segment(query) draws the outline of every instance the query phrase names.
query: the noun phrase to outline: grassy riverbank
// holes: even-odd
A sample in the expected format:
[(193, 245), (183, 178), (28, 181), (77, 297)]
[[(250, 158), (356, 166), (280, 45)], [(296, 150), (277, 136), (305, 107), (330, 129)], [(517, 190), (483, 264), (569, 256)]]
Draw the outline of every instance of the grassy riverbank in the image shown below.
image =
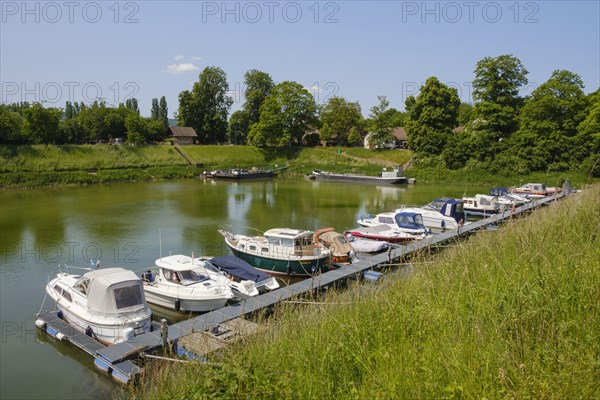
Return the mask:
[(433, 165), (411, 165), (412, 153), (407, 150), (389, 150), (373, 151), (362, 148), (317, 147), (313, 148), (258, 148), (247, 146), (182, 146), (183, 150), (197, 163), (202, 165), (201, 169), (191, 167), (170, 145), (146, 146), (74, 145), (54, 146), (35, 145), (31, 146), (0, 146), (0, 189), (33, 188), (50, 186), (81, 185), (114, 182), (141, 181), (160, 179), (193, 178), (205, 170), (239, 167), (287, 167), (285, 174), (289, 176), (306, 174), (317, 169), (335, 172), (349, 172), (376, 175), (384, 167), (399, 165), (407, 166), (406, 171), (407, 176), (416, 178), (418, 182), (481, 183), (510, 186), (529, 181), (541, 181), (549, 186), (560, 185), (568, 176), (574, 185), (579, 186), (589, 182), (586, 174), (557, 172), (533, 174), (528, 176), (503, 176), (480, 168), (472, 167), (454, 171), (446, 169), (441, 162)]
[(340, 293), (329, 293), (320, 303), (281, 306), (256, 337), (226, 349), (220, 357), (213, 357), (210, 364), (154, 364), (131, 397), (140, 399), (193, 398), (293, 398), (304, 399), (425, 398), (487, 398), (586, 399), (600, 396), (600, 208), (600, 186), (596, 185), (583, 192), (509, 223), (495, 231), (484, 231), (433, 256), (422, 255), (413, 260), (411, 277), (399, 279), (389, 276), (382, 283), (365, 285)]

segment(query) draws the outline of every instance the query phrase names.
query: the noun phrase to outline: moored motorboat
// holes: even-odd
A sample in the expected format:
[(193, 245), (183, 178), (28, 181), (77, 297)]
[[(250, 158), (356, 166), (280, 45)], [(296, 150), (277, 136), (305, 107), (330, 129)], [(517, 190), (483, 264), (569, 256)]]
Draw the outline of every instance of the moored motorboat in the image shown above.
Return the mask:
[(157, 269), (148, 269), (142, 273), (143, 288), (148, 302), (159, 306), (178, 311), (205, 312), (223, 307), (227, 302), (235, 297), (225, 277), (220, 274), (221, 279), (216, 280), (210, 277), (206, 269), (195, 263), (192, 257), (180, 255), (159, 258), (156, 262)]
[(395, 210), (395, 212), (411, 212), (421, 214), (423, 220), (423, 224), (433, 233), (440, 233), (449, 230), (455, 229), (464, 224), (465, 218), (462, 201), (457, 199), (444, 198), (437, 199), (430, 203), (421, 207), (411, 207), (403, 206)]
[(403, 231), (399, 231), (386, 225), (376, 225), (378, 226), (362, 227), (346, 230), (345, 234), (354, 236), (359, 238), (378, 241), (384, 241), (390, 243), (406, 243), (415, 240), (419, 240), (431, 237), (429, 234), (413, 234)]
[(424, 239), (430, 237), (430, 231), (424, 226), (421, 214), (404, 211), (398, 212), (387, 212), (378, 214), (374, 217), (361, 218), (357, 221), (361, 228), (357, 228), (345, 231), (345, 233), (361, 238), (374, 240), (385, 241), (392, 243), (402, 243), (411, 241)]
[(238, 168), (223, 170), (205, 171), (204, 176), (208, 178), (220, 179), (235, 180), (247, 180), (256, 179), (273, 178), (277, 176), (277, 173), (270, 169), (262, 169), (254, 167), (249, 169), (242, 169)]
[(378, 253), (388, 249), (389, 247), (389, 243), (384, 241), (379, 241), (366, 239), (355, 237), (349, 233), (347, 236), (349, 242), (357, 254), (358, 253)]
[(330, 181), (353, 182), (367, 183), (390, 184), (396, 184), (409, 183), (414, 183), (414, 179), (405, 178), (402, 168), (396, 167), (389, 170), (385, 167), (379, 176), (372, 176), (360, 174), (344, 173), (335, 173), (316, 170), (312, 172), (311, 177), (320, 181)]
[(317, 230), (315, 233), (314, 240), (325, 245), (331, 252), (331, 261), (338, 263), (345, 263), (357, 261), (356, 255), (354, 249), (348, 240), (346, 236), (337, 232), (332, 227)]
[(386, 212), (378, 214), (374, 217), (367, 216), (357, 220), (358, 224), (364, 227), (370, 227), (382, 225), (385, 225), (399, 232), (405, 232), (414, 235), (421, 235), (430, 233), (426, 226), (423, 223), (422, 215), (419, 213), (403, 210), (391, 212)]
[(208, 263), (219, 271), (227, 275), (236, 282), (246, 282), (243, 284), (247, 285), (247, 282), (252, 282), (259, 293), (261, 293), (277, 289), (281, 286), (274, 277), (255, 268), (245, 261), (233, 255), (229, 255), (207, 259)]
[(493, 196), (481, 194), (477, 194), (472, 197), (462, 197), (464, 212), (469, 215), (486, 216), (492, 215), (497, 213), (501, 210), (499, 202), (497, 198)]
[(511, 193), (507, 188), (499, 187), (492, 187), (490, 190), (490, 195), (496, 197), (500, 206), (509, 207), (515, 206), (519, 206), (527, 203), (532, 200), (524, 196), (515, 193)]
[(529, 198), (540, 198), (545, 197), (549, 194), (544, 184), (540, 183), (528, 183), (522, 186), (516, 187), (511, 189), (511, 193), (526, 196)]
[(314, 235), (313, 231), (285, 228), (276, 228), (268, 230), (261, 235), (251, 236), (239, 234), (235, 234), (222, 227), (219, 231), (234, 254), (258, 269), (270, 274), (286, 276), (311, 276), (318, 273), (327, 271), (335, 267), (329, 260), (331, 253), (323, 244), (314, 241)]
[(106, 345), (122, 342), (151, 330), (151, 311), (146, 302), (141, 280), (131, 271), (120, 268), (104, 268), (106, 269), (90, 270), (82, 275), (65, 272), (61, 272), (46, 285), (46, 293), (54, 300), (59, 311), (59, 315), (76, 329)]

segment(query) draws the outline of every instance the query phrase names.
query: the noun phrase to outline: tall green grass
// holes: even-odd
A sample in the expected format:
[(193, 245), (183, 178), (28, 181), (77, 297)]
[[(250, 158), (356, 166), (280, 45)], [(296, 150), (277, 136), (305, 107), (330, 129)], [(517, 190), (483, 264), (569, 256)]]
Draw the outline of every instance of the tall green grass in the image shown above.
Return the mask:
[(343, 292), (328, 294), (320, 305), (281, 305), (258, 335), (211, 358), (216, 364), (171, 364), (149, 367), (141, 385), (130, 394), (131, 398), (157, 398), (191, 399), (195, 398), (384, 399), (408, 398), (437, 399), (592, 399), (600, 396), (600, 186), (596, 185), (583, 192), (508, 223), (496, 231), (484, 231), (433, 256), (421, 255), (414, 257), (408, 278), (386, 277), (380, 284), (365, 284)]

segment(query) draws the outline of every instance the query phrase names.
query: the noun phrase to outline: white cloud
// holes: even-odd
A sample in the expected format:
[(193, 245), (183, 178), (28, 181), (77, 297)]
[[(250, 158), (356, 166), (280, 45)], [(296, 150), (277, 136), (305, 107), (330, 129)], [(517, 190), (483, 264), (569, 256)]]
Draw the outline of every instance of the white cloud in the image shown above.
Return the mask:
[(191, 63), (183, 63), (181, 64), (172, 64), (167, 66), (166, 72), (172, 74), (182, 74), (190, 72), (198, 71), (201, 69), (200, 68)]
[(191, 59), (191, 61), (197, 61), (202, 60), (202, 57), (198, 56), (193, 56)]
[(182, 55), (178, 55), (174, 58), (176, 62), (177, 61), (180, 61), (184, 59), (185, 57)]

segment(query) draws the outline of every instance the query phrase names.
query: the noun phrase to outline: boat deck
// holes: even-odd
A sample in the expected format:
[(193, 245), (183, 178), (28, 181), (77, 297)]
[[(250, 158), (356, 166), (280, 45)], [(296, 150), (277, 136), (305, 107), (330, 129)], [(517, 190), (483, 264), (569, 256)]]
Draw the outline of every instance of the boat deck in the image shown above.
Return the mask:
[[(229, 322), (270, 308), (279, 303), (297, 298), (349, 279), (361, 278), (364, 274), (381, 268), (405, 257), (414, 252), (435, 247), (483, 229), (494, 229), (496, 224), (555, 201), (566, 194), (561, 193), (530, 202), (513, 210), (507, 210), (487, 218), (472, 222), (456, 229), (434, 235), (430, 238), (411, 242), (407, 245), (390, 247), (387, 251), (359, 261), (298, 282), (225, 307), (169, 326), (164, 326), (165, 335), (161, 335), (161, 329), (140, 335), (128, 341), (105, 347), (97, 343), (89, 343), (92, 339), (83, 335), (70, 332), (67, 323), (52, 320), (46, 316), (48, 326), (65, 333), (74, 344), (96, 357), (96, 365), (99, 360), (105, 364), (108, 371), (117, 371), (121, 381), (127, 381), (139, 373), (139, 368), (129, 360), (143, 353), (149, 353), (161, 350), (165, 346), (170, 346), (177, 354), (188, 354), (190, 343), (194, 341), (201, 343), (197, 332), (218, 332), (226, 328)], [(197, 355), (212, 349), (216, 350), (227, 341), (214, 341), (210, 344), (205, 339), (203, 344), (197, 344), (193, 353)]]

